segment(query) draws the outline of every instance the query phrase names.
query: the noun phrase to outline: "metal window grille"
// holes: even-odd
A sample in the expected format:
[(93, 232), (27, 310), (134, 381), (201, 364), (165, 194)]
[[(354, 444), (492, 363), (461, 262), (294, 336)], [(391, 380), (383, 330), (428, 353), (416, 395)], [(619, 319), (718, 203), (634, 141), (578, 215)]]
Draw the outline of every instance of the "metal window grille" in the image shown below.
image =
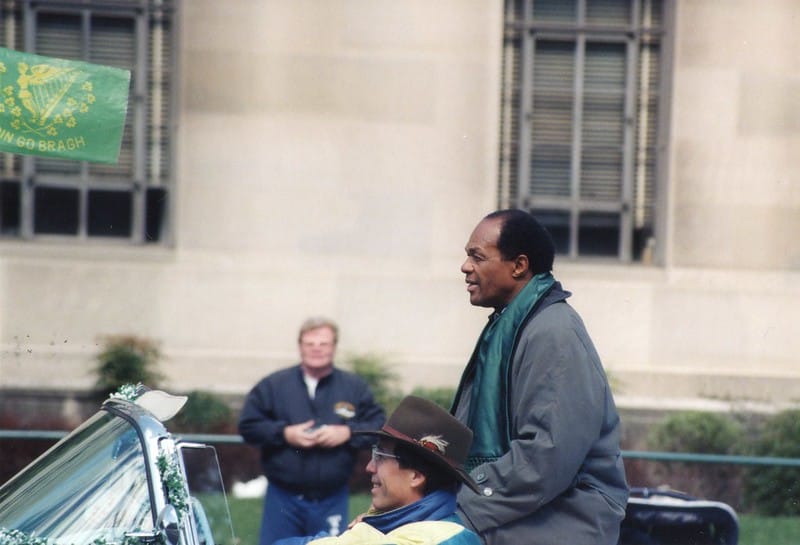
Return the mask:
[(500, 206), (513, 206), (530, 210), (551, 231), (559, 253), (573, 258), (590, 256), (611, 257), (624, 261), (639, 260), (653, 242), (659, 109), (662, 98), (661, 81), (664, 8), (661, 0), (506, 0), (501, 108), (498, 199)]
[(172, 182), (172, 139), (174, 27), (176, 0), (1, 0), (0, 5), (0, 44), (7, 48), (49, 56), (113, 66), (132, 71), (128, 110), (118, 162), (111, 165), (0, 153), (0, 237), (31, 240), (49, 238), (116, 240), (129, 243), (158, 243), (168, 240), (168, 207)]

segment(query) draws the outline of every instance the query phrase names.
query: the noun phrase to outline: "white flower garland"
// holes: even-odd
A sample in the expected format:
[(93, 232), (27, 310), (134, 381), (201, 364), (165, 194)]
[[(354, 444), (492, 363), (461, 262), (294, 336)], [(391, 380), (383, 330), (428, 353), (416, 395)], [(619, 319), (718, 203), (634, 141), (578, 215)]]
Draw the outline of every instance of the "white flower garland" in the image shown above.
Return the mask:
[(183, 525), (184, 517), (188, 514), (189, 508), (189, 501), (185, 485), (183, 475), (174, 456), (169, 456), (165, 452), (161, 451), (157, 459), (157, 466), (161, 474), (161, 481), (166, 490), (169, 502), (177, 511), (180, 524)]
[[(51, 539), (43, 538), (14, 529), (9, 530), (4, 528), (0, 528), (0, 545), (51, 545)], [(84, 545), (135, 545), (140, 542), (136, 538), (125, 537), (121, 542), (116, 540), (110, 541), (103, 538), (98, 538)]]
[(110, 394), (109, 398), (121, 399), (133, 402), (139, 397), (141, 396), (140, 390), (143, 385), (141, 383), (133, 384), (128, 383), (123, 385), (118, 388), (117, 392)]

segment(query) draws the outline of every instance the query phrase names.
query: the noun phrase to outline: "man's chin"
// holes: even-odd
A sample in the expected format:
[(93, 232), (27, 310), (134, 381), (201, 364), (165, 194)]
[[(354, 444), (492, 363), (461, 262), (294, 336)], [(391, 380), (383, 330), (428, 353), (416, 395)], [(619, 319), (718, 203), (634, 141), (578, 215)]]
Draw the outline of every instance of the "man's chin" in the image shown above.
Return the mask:
[(301, 365), (305, 373), (305, 374), (319, 378), (329, 375), (333, 370), (333, 364), (332, 362), (324, 364), (317, 364), (313, 362), (301, 362)]
[(384, 512), (387, 510), (380, 501), (376, 502), (375, 494), (373, 490), (371, 506), (369, 512), (375, 514), (379, 514)]
[(470, 297), (470, 303), (472, 306), (483, 307), (488, 307), (493, 306), (484, 300), (478, 296), (476, 295), (471, 294)]

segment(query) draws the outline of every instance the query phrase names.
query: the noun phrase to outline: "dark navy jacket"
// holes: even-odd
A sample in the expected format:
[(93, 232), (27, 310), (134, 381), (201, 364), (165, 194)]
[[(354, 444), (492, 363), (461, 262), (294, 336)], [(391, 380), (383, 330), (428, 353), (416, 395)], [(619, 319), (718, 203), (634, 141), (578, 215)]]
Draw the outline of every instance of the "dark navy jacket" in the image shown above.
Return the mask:
[(346, 424), (354, 431), (379, 430), (385, 421), (384, 411), (375, 401), (367, 383), (355, 374), (335, 368), (332, 373), (319, 381), (314, 400), (309, 397), (300, 365), (275, 372), (261, 380), (246, 397), (239, 421), (239, 431), (246, 443), (261, 448), (261, 461), (267, 480), (291, 491), (317, 499), (329, 495), (346, 484), (352, 473), (358, 448), (367, 448), (374, 440), (367, 436), (352, 437), (349, 442), (332, 449), (297, 449), (288, 445), (283, 436), (284, 427), (313, 419), (317, 425), (329, 424)]

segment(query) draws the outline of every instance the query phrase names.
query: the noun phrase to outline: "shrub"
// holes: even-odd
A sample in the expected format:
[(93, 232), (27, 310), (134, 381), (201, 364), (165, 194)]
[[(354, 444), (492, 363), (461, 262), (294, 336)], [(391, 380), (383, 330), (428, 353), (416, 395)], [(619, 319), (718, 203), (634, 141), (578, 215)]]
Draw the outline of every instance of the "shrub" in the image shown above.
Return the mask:
[(427, 387), (418, 386), (412, 390), (411, 395), (413, 395), (427, 399), (435, 403), (446, 410), (450, 409), (455, 396), (455, 389), (450, 387), (429, 388)]
[[(745, 472), (745, 498), (748, 505), (761, 514), (773, 516), (800, 516), (800, 468), (771, 465), (769, 466), (753, 466)], [(800, 458), (800, 410), (794, 409), (781, 412), (765, 421), (753, 447), (753, 454), (760, 456)]]
[(148, 339), (129, 335), (112, 335), (101, 338), (103, 345), (101, 351), (96, 358), (97, 363), (95, 370), (97, 376), (96, 387), (100, 390), (102, 395), (107, 395), (118, 390), (121, 385), (142, 383), (151, 388), (156, 388), (163, 377), (157, 370), (157, 366), (160, 356), (160, 352), (156, 343)]
[[(684, 411), (671, 414), (648, 434), (647, 442), (649, 449), (662, 451), (701, 454), (731, 454), (746, 450), (746, 441), (743, 427), (730, 416), (717, 413), (697, 411)], [(659, 485), (666, 485), (672, 488), (684, 491), (692, 495), (734, 504), (740, 503), (741, 489), (741, 468), (733, 464), (667, 462), (653, 465), (653, 474), (651, 478), (657, 480)]]
[(200, 433), (222, 433), (231, 431), (233, 412), (224, 399), (218, 395), (203, 391), (193, 391), (188, 394), (188, 400), (182, 409), (174, 418), (170, 427), (178, 431)]
[[(365, 380), (369, 385), (377, 403), (385, 409), (387, 416), (394, 410), (405, 395), (397, 386), (399, 376), (390, 369), (389, 363), (382, 357), (374, 354), (351, 355), (344, 363), (355, 373)], [(417, 386), (411, 391), (411, 395), (421, 397), (432, 401), (444, 408), (449, 410), (455, 395), (455, 389), (450, 387), (433, 387)]]
[(397, 387), (398, 375), (389, 369), (387, 361), (380, 356), (373, 354), (352, 355), (346, 360), (346, 364), (356, 374), (365, 380), (369, 386), (377, 403), (382, 406), (388, 415), (399, 404), (402, 394)]
[(652, 430), (648, 437), (648, 444), (655, 449), (672, 452), (700, 453), (713, 454), (729, 454), (744, 450), (743, 442), (744, 434), (742, 427), (730, 417), (721, 414), (698, 411), (686, 411), (672, 414)]

